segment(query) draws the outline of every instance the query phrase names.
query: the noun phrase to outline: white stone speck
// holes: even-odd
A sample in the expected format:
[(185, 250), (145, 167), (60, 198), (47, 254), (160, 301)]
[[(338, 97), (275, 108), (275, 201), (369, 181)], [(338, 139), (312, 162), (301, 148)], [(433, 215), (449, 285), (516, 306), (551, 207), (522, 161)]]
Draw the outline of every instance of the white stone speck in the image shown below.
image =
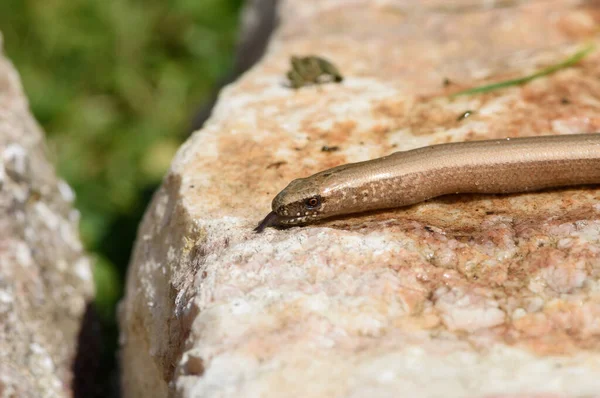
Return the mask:
[(36, 343), (29, 344), (29, 347), (31, 352), (36, 359), (35, 364), (37, 366), (31, 367), (39, 371), (43, 370), (47, 372), (54, 370), (54, 364), (46, 349), (40, 345)]
[(33, 263), (33, 261), (29, 247), (25, 244), (21, 242), (16, 246), (16, 250), (15, 254), (17, 262), (20, 266), (25, 267), (30, 267)]
[(519, 319), (526, 315), (528, 313), (522, 308), (518, 308), (514, 310), (512, 314), (512, 320), (514, 321)]
[(14, 296), (5, 290), (0, 290), (0, 303), (7, 304), (12, 303), (14, 300)]
[(34, 208), (46, 226), (52, 230), (57, 229), (60, 221), (59, 219), (45, 203), (41, 202), (37, 202)]
[(75, 198), (75, 194), (74, 192), (68, 184), (63, 180), (59, 180), (57, 186), (60, 193), (63, 199), (68, 202), (73, 202)]
[(74, 273), (82, 280), (87, 281), (91, 281), (92, 277), (91, 268), (89, 263), (89, 259), (85, 257), (81, 257), (74, 265)]
[(11, 144), (5, 149), (3, 153), (4, 163), (8, 171), (12, 172), (21, 177), (23, 177), (27, 174), (28, 164), (28, 159), (27, 154), (25, 150), (22, 146), (15, 144)]

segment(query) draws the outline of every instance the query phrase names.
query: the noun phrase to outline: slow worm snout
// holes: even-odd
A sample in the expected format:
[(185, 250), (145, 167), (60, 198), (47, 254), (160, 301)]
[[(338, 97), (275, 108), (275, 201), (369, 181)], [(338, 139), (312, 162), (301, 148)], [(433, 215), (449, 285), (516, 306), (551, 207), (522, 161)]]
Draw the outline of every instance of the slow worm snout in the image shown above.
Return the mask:
[(442, 195), (457, 193), (485, 193), (496, 194), (534, 191), (553, 187), (594, 184), (600, 184), (600, 133), (588, 134), (530, 137), (466, 142), (435, 145), (392, 154), (384, 157), (364, 162), (347, 164), (323, 171), (306, 178), (294, 180), (273, 199), (271, 212), (254, 231), (261, 232), (269, 226), (286, 226), (304, 224), (329, 217), (410, 205)]

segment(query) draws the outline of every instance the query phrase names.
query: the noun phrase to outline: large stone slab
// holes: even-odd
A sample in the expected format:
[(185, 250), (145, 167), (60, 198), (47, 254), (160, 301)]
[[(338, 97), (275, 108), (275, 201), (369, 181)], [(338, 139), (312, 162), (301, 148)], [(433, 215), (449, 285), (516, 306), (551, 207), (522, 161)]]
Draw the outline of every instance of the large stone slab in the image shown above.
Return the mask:
[[(463, 88), (524, 75), (564, 59), (594, 37), (598, 23), (598, 3), (589, 1), (374, 1), (309, 0), (280, 2), (280, 24), (262, 61), (223, 92), (210, 120), (179, 151), (139, 230), (121, 310), (123, 383), (124, 396), (235, 397), (289, 397), (596, 396), (600, 393), (600, 190), (594, 187), (563, 189), (531, 194), (444, 197), (403, 209), (356, 216), (283, 231), (269, 229), (260, 235), (251, 231), (270, 209), (270, 199), (291, 180), (343, 163), (370, 159), (398, 151), (438, 143), (490, 138), (594, 132), (600, 128), (600, 57), (597, 51), (575, 66), (530, 83), (485, 94), (448, 99), (448, 95)], [(344, 82), (291, 90), (284, 85), (291, 55), (322, 55), (335, 63), (345, 77)], [(322, 146), (339, 146), (339, 151), (322, 151)], [(458, 117), (471, 110), (470, 118)]]
[(73, 366), (83, 314), (93, 294), (93, 283), (89, 260), (84, 254), (77, 229), (79, 214), (73, 207), (74, 193), (64, 181), (58, 179), (46, 153), (43, 133), (31, 115), (16, 70), (0, 52), (0, 397), (69, 397), (73, 395)]

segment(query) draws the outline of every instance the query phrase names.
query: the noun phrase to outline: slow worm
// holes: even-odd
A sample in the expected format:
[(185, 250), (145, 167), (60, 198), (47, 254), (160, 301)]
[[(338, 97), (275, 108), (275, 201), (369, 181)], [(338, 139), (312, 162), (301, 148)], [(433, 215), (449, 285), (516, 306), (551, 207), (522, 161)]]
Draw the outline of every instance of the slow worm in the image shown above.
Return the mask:
[(594, 184), (600, 184), (600, 133), (593, 134), (561, 135), (476, 141), (435, 145), (396, 153), (372, 160), (338, 166), (307, 177), (294, 180), (272, 200), (272, 212), (254, 229), (259, 232), (270, 226), (288, 226), (305, 224), (321, 219), (373, 210), (393, 208), (410, 205), (443, 195), (457, 193), (477, 193), (498, 194), (534, 191), (554, 187)]

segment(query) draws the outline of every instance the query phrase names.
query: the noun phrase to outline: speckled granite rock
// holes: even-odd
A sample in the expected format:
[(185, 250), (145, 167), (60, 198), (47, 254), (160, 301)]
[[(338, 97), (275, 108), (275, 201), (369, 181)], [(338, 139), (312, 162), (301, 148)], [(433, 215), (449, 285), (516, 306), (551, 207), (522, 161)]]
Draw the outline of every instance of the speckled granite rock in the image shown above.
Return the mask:
[[(224, 90), (209, 122), (181, 148), (141, 225), (121, 310), (123, 383), (124, 396), (233, 397), (509, 397), (600, 397), (600, 189), (591, 187), (506, 196), (464, 195), (437, 199), (408, 208), (331, 221), (319, 225), (255, 234), (252, 229), (270, 209), (271, 198), (291, 180), (342, 163), (370, 159), (396, 151), (437, 143), (488, 138), (593, 132), (600, 129), (600, 55), (598, 51), (574, 67), (528, 84), (481, 95), (449, 99), (447, 95), (462, 88), (523, 75), (565, 58), (593, 37), (598, 25), (600, 4), (590, 1), (499, 2), (290, 0), (280, 4), (281, 23), (262, 61), (234, 84)], [(343, 83), (291, 90), (283, 85), (291, 54), (319, 54), (332, 60), (346, 77)], [(321, 151), (324, 145), (341, 147), (338, 152)], [(471, 117), (459, 119), (466, 110), (475, 111)]]
[(93, 291), (90, 263), (83, 253), (77, 230), (78, 214), (72, 207), (73, 193), (65, 182), (58, 180), (45, 154), (43, 134), (31, 115), (16, 72), (11, 64), (0, 53), (0, 397), (72, 397), (72, 369), (81, 319)]

